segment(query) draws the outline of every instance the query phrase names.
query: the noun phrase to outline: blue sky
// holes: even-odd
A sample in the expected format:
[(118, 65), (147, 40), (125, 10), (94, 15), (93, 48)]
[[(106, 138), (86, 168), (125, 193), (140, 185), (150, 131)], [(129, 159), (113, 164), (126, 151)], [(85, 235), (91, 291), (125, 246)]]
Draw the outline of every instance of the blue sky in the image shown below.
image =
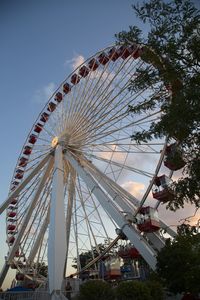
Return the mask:
[[(31, 128), (34, 121), (48, 98), (48, 94), (71, 72), (71, 64), (74, 57), (81, 55), (86, 58), (103, 48), (115, 42), (115, 33), (128, 28), (129, 25), (139, 25), (138, 20), (136, 20), (131, 6), (136, 0), (103, 0), (99, 1), (91, 0), (23, 0), (0, 0), (0, 35), (1, 39), (0, 52), (0, 97), (1, 101), (0, 118), (1, 137), (0, 160), (0, 203), (4, 201), (7, 195), (9, 184), (17, 159), (26, 137)], [(5, 235), (5, 218), (1, 215), (0, 224), (0, 269), (6, 252)]]

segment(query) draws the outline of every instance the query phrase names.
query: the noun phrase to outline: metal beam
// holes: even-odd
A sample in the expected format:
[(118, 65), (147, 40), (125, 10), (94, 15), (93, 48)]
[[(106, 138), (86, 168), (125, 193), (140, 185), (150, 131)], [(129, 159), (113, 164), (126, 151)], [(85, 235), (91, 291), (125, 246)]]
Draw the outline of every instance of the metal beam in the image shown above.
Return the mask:
[(62, 147), (58, 144), (55, 150), (55, 161), (53, 177), (52, 186), (52, 190), (50, 204), (50, 221), (49, 228), (48, 251), (48, 270), (49, 290), (52, 295), (52, 299), (56, 295), (56, 291), (60, 291), (63, 279), (64, 269), (65, 264), (66, 246), (66, 221), (65, 217), (64, 196), (64, 177), (63, 162)]
[(69, 176), (69, 180), (68, 197), (67, 209), (66, 222), (66, 256), (65, 260), (64, 277), (65, 275), (65, 274), (67, 266), (67, 262), (69, 246), (70, 234), (71, 224), (72, 216), (72, 212), (75, 193), (75, 187), (76, 173), (74, 169), (71, 169), (71, 171)]
[(80, 164), (69, 152), (66, 152), (65, 157), (71, 164), (75, 169), (79, 175), (83, 179), (90, 190), (95, 196), (104, 209), (118, 225), (122, 230), (128, 238), (135, 246), (149, 265), (154, 271), (156, 267), (156, 253), (154, 250), (147, 242), (132, 225), (128, 223), (123, 215), (112, 202), (110, 199), (101, 188), (96, 180)]

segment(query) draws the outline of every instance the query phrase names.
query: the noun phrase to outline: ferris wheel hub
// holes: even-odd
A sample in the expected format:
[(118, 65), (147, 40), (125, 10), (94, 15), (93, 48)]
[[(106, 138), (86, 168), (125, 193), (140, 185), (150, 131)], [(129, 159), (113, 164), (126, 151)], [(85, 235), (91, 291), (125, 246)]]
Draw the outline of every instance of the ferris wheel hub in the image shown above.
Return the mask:
[(52, 140), (51, 144), (52, 148), (55, 148), (57, 146), (58, 142), (58, 137), (54, 137)]

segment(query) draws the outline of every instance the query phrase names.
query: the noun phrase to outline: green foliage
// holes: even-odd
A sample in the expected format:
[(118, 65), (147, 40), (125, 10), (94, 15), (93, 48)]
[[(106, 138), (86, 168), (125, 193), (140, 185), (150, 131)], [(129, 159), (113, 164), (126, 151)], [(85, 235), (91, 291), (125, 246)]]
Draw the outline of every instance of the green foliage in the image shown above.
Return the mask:
[(137, 281), (126, 281), (119, 283), (119, 284), (116, 290), (116, 293), (117, 299), (122, 300), (153, 300), (151, 296), (150, 290), (145, 283)]
[(111, 286), (107, 282), (100, 280), (92, 280), (90, 281), (85, 282), (87, 283), (82, 284), (80, 288), (80, 292), (78, 298), (78, 300), (114, 300), (114, 293)]
[(152, 300), (154, 299), (159, 300), (163, 300), (164, 298), (164, 293), (162, 285), (157, 281), (147, 281), (146, 284), (150, 291), (150, 293)]
[[(198, 208), (200, 204), (200, 159), (200, 50), (200, 14), (191, 0), (173, 0), (169, 1), (157, 0), (148, 0), (133, 7), (137, 17), (144, 23), (147, 23), (149, 31), (146, 36), (142, 36), (140, 29), (135, 26), (130, 26), (128, 31), (123, 31), (116, 35), (117, 43), (128, 45), (136, 42), (144, 45), (141, 57), (147, 63), (136, 70), (139, 75), (131, 83), (129, 87), (131, 92), (138, 92), (149, 86), (154, 86), (154, 94), (152, 94), (151, 99), (142, 103), (136, 104), (128, 109), (134, 114), (154, 112), (155, 107), (162, 112), (160, 120), (152, 123), (149, 129), (133, 133), (131, 138), (135, 140), (139, 143), (142, 141), (149, 141), (155, 138), (169, 137), (169, 141), (177, 140), (184, 152), (184, 159), (186, 162), (182, 177), (173, 187), (175, 191), (175, 197), (167, 206), (174, 211), (178, 208), (183, 207), (185, 202), (195, 204)], [(170, 96), (167, 90), (172, 91)], [(160, 95), (156, 100), (155, 95)]]
[(200, 291), (199, 279), (200, 277), (200, 234), (195, 227), (190, 227), (186, 225), (182, 225), (178, 230), (178, 236), (172, 241), (168, 239), (165, 246), (159, 253), (157, 259), (157, 271), (159, 276), (165, 280), (165, 283), (171, 292), (175, 293), (190, 292), (197, 295)]
[(33, 266), (37, 269), (38, 274), (43, 275), (41, 276), (47, 277), (48, 273), (48, 266), (43, 262), (39, 263), (38, 263)]

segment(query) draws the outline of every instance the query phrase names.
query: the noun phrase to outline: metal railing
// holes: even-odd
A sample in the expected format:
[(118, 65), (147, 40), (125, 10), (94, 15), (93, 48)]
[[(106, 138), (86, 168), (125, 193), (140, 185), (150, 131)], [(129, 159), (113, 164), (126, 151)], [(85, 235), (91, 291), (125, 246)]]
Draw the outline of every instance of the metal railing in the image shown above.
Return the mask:
[(48, 292), (42, 291), (25, 291), (23, 292), (4, 292), (0, 293), (0, 300), (50, 300), (51, 298), (50, 294)]

